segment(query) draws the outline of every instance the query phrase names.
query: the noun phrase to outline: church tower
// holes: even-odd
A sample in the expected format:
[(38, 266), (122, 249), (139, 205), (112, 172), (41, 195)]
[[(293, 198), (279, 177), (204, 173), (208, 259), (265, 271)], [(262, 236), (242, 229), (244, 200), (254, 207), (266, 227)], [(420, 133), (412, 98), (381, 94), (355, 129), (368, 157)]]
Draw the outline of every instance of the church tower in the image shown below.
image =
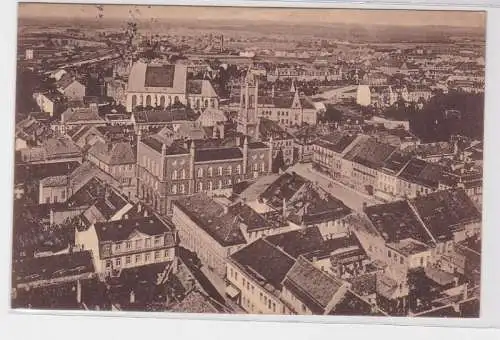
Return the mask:
[(238, 126), (237, 131), (246, 135), (258, 138), (258, 127), (259, 123), (258, 110), (258, 101), (259, 81), (257, 76), (253, 75), (250, 68), (249, 69), (246, 76), (241, 86), (240, 95), (240, 106), (238, 116)]

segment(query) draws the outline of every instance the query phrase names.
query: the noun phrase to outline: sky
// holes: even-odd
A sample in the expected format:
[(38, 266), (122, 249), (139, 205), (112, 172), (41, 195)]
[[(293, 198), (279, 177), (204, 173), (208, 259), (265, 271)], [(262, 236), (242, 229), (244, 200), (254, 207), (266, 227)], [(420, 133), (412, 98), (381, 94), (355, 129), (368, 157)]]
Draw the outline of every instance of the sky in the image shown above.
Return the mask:
[(251, 21), (264, 20), (292, 23), (316, 23), (325, 24), (329, 23), (362, 24), (385, 24), (401, 26), (442, 25), (462, 27), (484, 27), (486, 14), (482, 12), (460, 11), (373, 10), (336, 9), (258, 8), (212, 7), (158, 6), (106, 5), (56, 4), (25, 3), (19, 5), (19, 18), (48, 17), (98, 18), (101, 12), (103, 20), (124, 18), (148, 19), (152, 18), (165, 19), (214, 20), (230, 19), (235, 20), (247, 20)]

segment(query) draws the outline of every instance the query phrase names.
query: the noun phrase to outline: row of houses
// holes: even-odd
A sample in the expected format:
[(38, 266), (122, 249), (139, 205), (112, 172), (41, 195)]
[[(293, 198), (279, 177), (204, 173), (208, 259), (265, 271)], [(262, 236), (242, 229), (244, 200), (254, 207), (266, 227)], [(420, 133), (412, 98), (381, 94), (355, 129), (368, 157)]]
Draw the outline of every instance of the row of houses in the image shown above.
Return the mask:
[(427, 146), (412, 146), (403, 150), (395, 146), (378, 141), (374, 138), (363, 134), (353, 134), (340, 132), (318, 139), (313, 146), (313, 164), (315, 168), (326, 173), (334, 179), (346, 184), (357, 190), (377, 197), (385, 201), (389, 201), (401, 198), (412, 198), (455, 186), (463, 187), (475, 202), (480, 202), (482, 197), (481, 182), (476, 180), (481, 177), (481, 172), (475, 172), (476, 176), (469, 177), (456, 175), (452, 170), (437, 163), (438, 160), (453, 159), (457, 154), (456, 146), (451, 145), (447, 150), (437, 146), (428, 149), (446, 150), (435, 155), (431, 152), (419, 152)]

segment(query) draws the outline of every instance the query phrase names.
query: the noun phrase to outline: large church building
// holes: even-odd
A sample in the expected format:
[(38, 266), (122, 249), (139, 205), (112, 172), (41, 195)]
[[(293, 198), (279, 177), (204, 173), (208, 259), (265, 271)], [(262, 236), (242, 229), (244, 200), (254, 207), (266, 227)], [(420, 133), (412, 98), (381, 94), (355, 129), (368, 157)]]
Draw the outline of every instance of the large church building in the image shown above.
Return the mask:
[(187, 65), (177, 64), (148, 64), (141, 62), (137, 62), (132, 67), (129, 75), (126, 100), (126, 106), (127, 112), (135, 111), (137, 107), (157, 107), (166, 108), (174, 104), (180, 104), (188, 106), (194, 109), (209, 108), (218, 108), (219, 103), (217, 94), (209, 80), (188, 80)]

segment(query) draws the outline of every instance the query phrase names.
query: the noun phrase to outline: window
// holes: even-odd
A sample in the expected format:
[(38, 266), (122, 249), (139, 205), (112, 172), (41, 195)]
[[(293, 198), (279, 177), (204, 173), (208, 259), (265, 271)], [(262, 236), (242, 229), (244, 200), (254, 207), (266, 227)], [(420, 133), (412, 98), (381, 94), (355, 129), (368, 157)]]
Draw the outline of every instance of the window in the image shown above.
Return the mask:
[(276, 305), (273, 301), (272, 306), (273, 312), (276, 312)]
[(222, 167), (218, 167), (218, 175), (221, 176), (223, 175), (223, 168)]
[(213, 169), (214, 168), (210, 167), (208, 169), (208, 176), (211, 177), (213, 176)]
[(62, 191), (61, 194), (61, 199), (64, 200), (65, 200), (65, 193), (66, 195), (65, 191)]
[(172, 184), (171, 191), (173, 194), (177, 194), (177, 185), (174, 184), (173, 186)]
[(230, 177), (227, 181), (228, 186), (229, 185), (232, 185), (232, 181)]
[(258, 171), (258, 164), (253, 164), (253, 169), (254, 171)]
[(109, 261), (106, 261), (106, 268), (110, 268), (112, 265), (111, 261), (107, 260)]
[(202, 178), (203, 176), (203, 168), (199, 168), (198, 171), (198, 178)]
[(232, 166), (228, 166), (227, 169), (227, 173), (228, 175), (232, 175)]
[(135, 261), (136, 263), (140, 263), (142, 260), (142, 256), (141, 254), (137, 254), (136, 256), (135, 254)]
[(198, 184), (198, 190), (199, 192), (203, 191), (203, 184), (204, 183), (200, 182)]
[(50, 197), (46, 197), (46, 204), (50, 204)]
[(146, 248), (152, 247), (151, 246), (151, 239), (149, 238), (147, 239), (146, 240), (145, 244)]
[(404, 258), (402, 257), (400, 257), (400, 264), (403, 264), (404, 262)]
[(185, 179), (186, 177), (186, 173), (185, 169), (182, 169), (181, 174), (181, 179)]
[(269, 298), (268, 303), (268, 309), (271, 309), (272, 302)]
[(160, 251), (155, 251), (154, 256), (155, 259), (159, 259), (160, 257)]
[(222, 189), (223, 185), (222, 181), (220, 179), (218, 182), (218, 188), (221, 189)]
[(54, 203), (57, 203), (58, 201), (58, 197), (56, 196), (54, 196)]
[(159, 236), (155, 237), (154, 241), (154, 245), (156, 246), (160, 246), (161, 244), (161, 239), (162, 241), (161, 237), (157, 237)]
[(252, 284), (251, 289), (252, 295), (254, 292), (254, 287)]
[(243, 288), (245, 288), (246, 284), (246, 280), (244, 277), (242, 280), (243, 284)]
[(142, 240), (136, 240), (135, 243), (135, 248), (138, 249), (142, 248)]
[(241, 165), (237, 165), (236, 170), (237, 174), (241, 174)]
[(126, 243), (126, 247), (127, 249), (131, 249), (132, 247), (132, 242), (131, 241), (127, 241)]
[(177, 180), (178, 176), (178, 174), (177, 170), (174, 170), (172, 173), (172, 178), (173, 180)]
[(265, 163), (261, 163), (261, 171), (264, 172), (265, 172)]
[(145, 256), (145, 261), (148, 262), (151, 260), (151, 254), (150, 253), (146, 253)]
[(121, 245), (122, 244), (118, 243), (115, 245), (115, 251), (118, 252), (120, 251)]
[(164, 256), (165, 258), (169, 258), (170, 257), (169, 250), (170, 249), (166, 249), (164, 252)]
[(234, 269), (230, 268), (230, 276), (232, 279), (233, 275), (233, 270)]
[(388, 257), (391, 258), (391, 252), (389, 249), (388, 253)]
[(208, 189), (209, 191), (213, 190), (213, 185), (212, 181), (209, 181), (208, 184)]
[(119, 267), (121, 266), (121, 258), (116, 258), (115, 263), (116, 266)]
[(125, 261), (126, 264), (130, 264), (131, 262), (131, 256), (126, 256)]
[(263, 295), (261, 291), (259, 294), (259, 298), (262, 303), (263, 297)]

